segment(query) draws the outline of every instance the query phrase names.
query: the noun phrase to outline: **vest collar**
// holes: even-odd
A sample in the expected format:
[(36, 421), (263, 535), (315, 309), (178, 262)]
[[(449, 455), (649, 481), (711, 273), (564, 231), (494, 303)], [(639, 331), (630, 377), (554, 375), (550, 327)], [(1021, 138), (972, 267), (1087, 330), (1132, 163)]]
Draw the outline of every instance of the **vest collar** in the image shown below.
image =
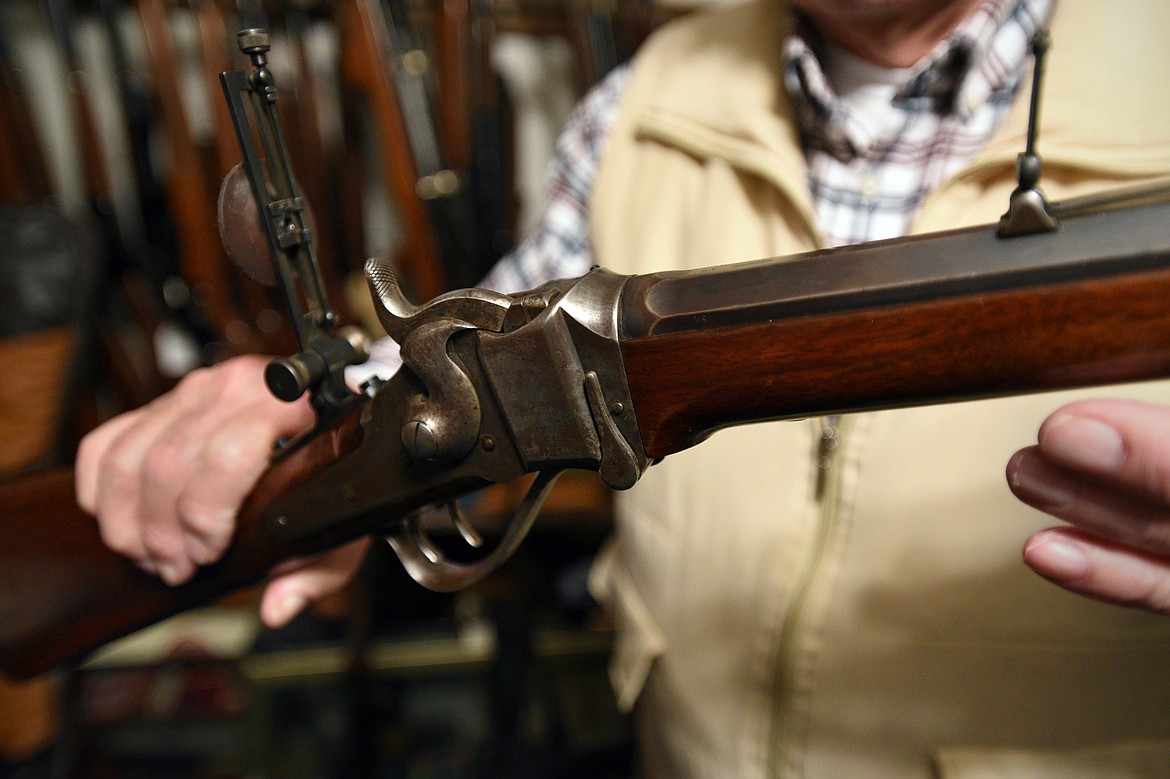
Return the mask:
[[(783, 84), (784, 53), (777, 43), (789, 34), (793, 16), (785, 0), (760, 0), (696, 15), (688, 24), (677, 60), (663, 73), (650, 100), (635, 119), (635, 132), (642, 138), (672, 145), (701, 158), (716, 158), (776, 183), (789, 193), (800, 208), (811, 210), (803, 183), (804, 162), (793, 106)], [(1043, 94), (1039, 150), (1046, 164), (1135, 177), (1170, 175), (1170, 96), (1149, 73), (1170, 73), (1170, 50), (1156, 35), (1167, 26), (1153, 22), (1151, 16), (1170, 16), (1170, 5), (1161, 0), (1116, 0), (1112, 3), (1058, 2), (1051, 25), (1053, 40)], [(1029, 83), (1026, 79), (1010, 116), (976, 161), (981, 165), (1004, 164), (1014, 169), (1016, 155), (1024, 149)]]

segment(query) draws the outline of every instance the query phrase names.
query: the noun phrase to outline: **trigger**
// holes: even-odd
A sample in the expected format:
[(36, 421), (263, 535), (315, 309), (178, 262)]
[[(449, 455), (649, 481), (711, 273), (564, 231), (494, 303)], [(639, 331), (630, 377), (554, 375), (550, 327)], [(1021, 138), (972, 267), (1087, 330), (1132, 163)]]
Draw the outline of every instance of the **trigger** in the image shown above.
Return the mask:
[[(413, 516), (400, 523), (385, 537), (399, 558), (408, 574), (418, 583), (427, 588), (441, 592), (451, 592), (471, 585), (493, 572), (511, 557), (531, 528), (553, 485), (562, 471), (540, 471), (513, 517), (499, 543), (492, 551), (473, 563), (463, 564), (447, 559), (419, 527), (417, 516)], [(475, 539), (479, 535), (462, 519), (467, 528), (471, 530)]]
[(467, 519), (458, 501), (452, 500), (447, 505), (448, 512), (453, 523), (466, 543), (470, 546), (477, 549), (482, 547), (484, 542), (483, 538)]

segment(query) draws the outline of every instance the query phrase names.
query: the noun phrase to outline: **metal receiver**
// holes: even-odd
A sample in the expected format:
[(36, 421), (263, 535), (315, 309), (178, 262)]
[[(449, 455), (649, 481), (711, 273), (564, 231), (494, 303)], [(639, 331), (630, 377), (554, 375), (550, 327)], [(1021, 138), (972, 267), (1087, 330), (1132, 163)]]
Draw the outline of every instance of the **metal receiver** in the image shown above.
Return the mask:
[[(388, 334), (400, 343), (404, 367), (419, 383), (404, 402), (399, 438), (410, 459), (459, 469), (479, 457), (511, 460), (517, 472), (537, 475), (495, 548), (471, 565), (449, 561), (424, 532), (418, 513), (397, 524), (386, 537), (413, 579), (434, 590), (454, 590), (478, 580), (507, 560), (526, 536), (558, 476), (569, 467), (597, 470), (609, 485), (620, 490), (632, 486), (648, 464), (641, 449), (618, 344), (617, 302), (625, 278), (597, 270), (579, 280), (555, 282), (513, 297), (476, 288), (443, 294), (423, 306), (413, 306), (405, 297), (392, 270), (383, 260), (367, 262), (367, 276), (381, 322)], [(478, 547), (483, 543), (453, 501), (446, 502), (452, 520), (469, 546)]]
[(286, 299), (301, 349), (297, 354), (270, 362), (265, 375), (269, 389), (279, 398), (290, 402), (309, 391), (318, 413), (341, 406), (352, 394), (344, 382), (344, 367), (365, 361), (369, 352), (368, 338), (354, 327), (337, 328), (339, 318), (327, 299), (323, 278), (314, 254), (313, 238), (307, 206), (295, 180), (277, 110), (278, 95), (273, 75), (266, 62), (271, 40), (264, 29), (252, 28), (238, 32), (239, 48), (252, 60), (251, 72), (230, 71), (220, 75), (244, 160), (224, 179), (219, 201), (221, 235), (230, 256), (247, 273), (258, 282), (279, 285)]
[[(529, 292), (509, 296), (479, 289), (453, 290), (417, 307), (405, 298), (394, 273), (384, 260), (369, 260), (366, 273), (383, 326), (402, 345), (403, 369), (371, 390), (361, 412), (359, 445), (318, 477), (289, 490), (265, 508), (266, 532), (286, 548), (297, 549), (322, 537), (353, 538), (348, 528), (380, 528), (416, 582), (446, 592), (469, 585), (501, 565), (522, 542), (557, 476), (568, 468), (595, 470), (614, 488), (630, 487), (647, 467), (620, 352), (618, 329), (619, 300), (627, 278), (598, 269), (580, 279), (552, 282)], [(535, 473), (533, 484), (495, 547), (470, 564), (453, 561), (427, 536), (422, 508), (447, 506), (457, 528), (470, 546), (481, 547), (479, 535), (460, 514), (455, 499), (488, 484), (512, 481)], [(368, 520), (372, 515), (386, 517), (380, 524)]]

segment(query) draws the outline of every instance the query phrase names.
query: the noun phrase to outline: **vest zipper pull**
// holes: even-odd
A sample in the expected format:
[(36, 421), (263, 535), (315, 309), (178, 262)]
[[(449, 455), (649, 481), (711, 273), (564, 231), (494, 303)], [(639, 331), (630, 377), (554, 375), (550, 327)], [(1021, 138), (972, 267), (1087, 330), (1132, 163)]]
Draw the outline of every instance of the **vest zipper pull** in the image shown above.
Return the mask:
[(838, 425), (839, 417), (834, 416), (823, 419), (822, 423), (821, 432), (817, 450), (817, 472), (815, 490), (815, 496), (818, 501), (823, 498), (829, 472), (835, 460), (835, 456), (840, 444), (840, 431)]

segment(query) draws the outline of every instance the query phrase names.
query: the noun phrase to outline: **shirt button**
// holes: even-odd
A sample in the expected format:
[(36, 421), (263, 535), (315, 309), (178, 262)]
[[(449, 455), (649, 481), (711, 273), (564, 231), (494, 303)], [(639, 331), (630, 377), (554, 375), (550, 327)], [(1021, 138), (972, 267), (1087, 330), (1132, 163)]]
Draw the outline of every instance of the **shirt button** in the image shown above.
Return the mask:
[(879, 193), (879, 186), (877, 178), (872, 175), (865, 175), (860, 182), (860, 195), (866, 199), (873, 199)]

